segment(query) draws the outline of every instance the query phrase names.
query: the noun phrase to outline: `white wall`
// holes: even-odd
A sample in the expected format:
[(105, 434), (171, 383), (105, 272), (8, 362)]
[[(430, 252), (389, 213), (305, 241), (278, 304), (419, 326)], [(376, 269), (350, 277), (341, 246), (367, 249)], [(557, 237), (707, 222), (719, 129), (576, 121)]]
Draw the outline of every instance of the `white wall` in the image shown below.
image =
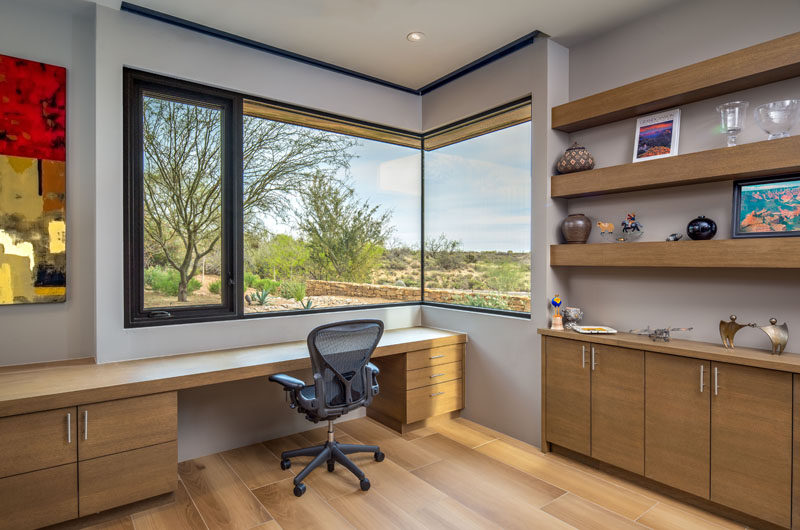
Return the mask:
[(93, 127), (94, 103), (93, 91), (94, 75), (94, 13), (92, 7), (82, 2), (66, 0), (56, 6), (34, 1), (4, 0), (0, 14), (0, 53), (60, 66), (67, 67), (67, 181), (66, 204), (68, 250), (67, 269), (67, 303), (0, 306), (0, 366), (94, 356), (93, 298), (94, 256), (94, 131)]
[(434, 307), (423, 307), (423, 325), (466, 332), (470, 334), (465, 365), (466, 401), (462, 416), (537, 445), (540, 438), (541, 357), (540, 344), (536, 329), (547, 325), (547, 300), (555, 291), (567, 296), (566, 287), (560, 280), (560, 272), (550, 269), (548, 252), (543, 251), (554, 237), (554, 227), (565, 214), (563, 201), (550, 201), (548, 187), (554, 160), (566, 145), (567, 135), (550, 129), (550, 106), (566, 102), (568, 89), (568, 49), (546, 39), (537, 39), (534, 44), (423, 96), (423, 128), (428, 130), (532, 93), (532, 213), (531, 246), (533, 250), (531, 283), (533, 287), (531, 319), (525, 319)]
[[(756, 321), (766, 326), (771, 315), (789, 323), (791, 330), (800, 325), (800, 282), (796, 271), (783, 272), (751, 270), (720, 271), (712, 269), (662, 270), (658, 271), (577, 269), (565, 270), (572, 296), (567, 302), (585, 309), (585, 322), (607, 324), (621, 330), (648, 326), (695, 326), (693, 332), (677, 334), (686, 338), (715, 342), (719, 341), (718, 322), (734, 312), (744, 322)], [(727, 1), (709, 0), (680, 4), (668, 10), (633, 23), (570, 50), (570, 89), (573, 99), (797, 31), (800, 18), (800, 1), (776, 0), (766, 4), (744, 0)], [(597, 219), (619, 222), (627, 211), (635, 212), (646, 228), (642, 241), (663, 241), (671, 232), (685, 233), (687, 222), (701, 214), (716, 220), (719, 239), (731, 237), (732, 182), (724, 182), (567, 201), (570, 213), (580, 212)], [(749, 100), (752, 106), (774, 100), (800, 97), (800, 78), (681, 106), (680, 154), (725, 146), (724, 135), (719, 132), (719, 116), (714, 107), (720, 103), (738, 99)], [(575, 133), (572, 138), (582, 143), (596, 156), (598, 168), (632, 161), (635, 118)], [(764, 348), (770, 343), (760, 330), (742, 330), (737, 336), (737, 344)], [(752, 110), (740, 139), (742, 143), (764, 140), (767, 136), (753, 123)], [(800, 339), (795, 331), (787, 347), (790, 352), (800, 350)], [(590, 242), (600, 242), (599, 232), (592, 231)]]

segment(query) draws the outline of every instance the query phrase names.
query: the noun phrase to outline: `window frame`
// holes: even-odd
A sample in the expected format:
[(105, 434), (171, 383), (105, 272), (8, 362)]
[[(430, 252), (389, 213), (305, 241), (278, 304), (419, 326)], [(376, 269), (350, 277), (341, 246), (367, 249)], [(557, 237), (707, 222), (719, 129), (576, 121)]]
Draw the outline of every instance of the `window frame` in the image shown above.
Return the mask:
[[(241, 189), (242, 155), (241, 98), (230, 92), (198, 84), (125, 68), (123, 72), (124, 130), (124, 309), (124, 326), (128, 328), (228, 320), (237, 318), (242, 311), (243, 295), (239, 280), (241, 268), (240, 260), (242, 243), (237, 227), (241, 227), (242, 195)], [(144, 304), (144, 207), (143, 172), (144, 162), (143, 139), (144, 97), (146, 93), (166, 98), (213, 105), (221, 108), (223, 113), (221, 128), (223, 142), (221, 186), (221, 278), (220, 305), (155, 308), (145, 309)]]
[[(218, 88), (124, 67), (123, 72), (123, 248), (124, 328), (137, 328), (179, 324), (253, 319), (410, 306), (425, 306), (530, 319), (532, 313), (425, 301), (425, 162), (426, 140), (444, 134), (457, 137), (459, 128), (465, 131), (463, 138), (455, 138), (451, 144), (530, 120), (520, 120), (519, 109), (526, 104), (531, 106), (531, 95), (526, 96), (424, 133), (414, 132)], [(274, 112), (275, 117), (247, 112), (258, 117), (420, 149), (420, 201), (420, 300), (414, 301), (328, 307), (245, 314), (243, 275), (244, 266), (243, 231), (243, 120), (248, 108), (257, 107)], [(193, 306), (144, 309), (143, 164), (143, 96), (145, 92), (170, 98), (219, 106), (224, 110), (223, 129), (224, 141), (222, 191), (222, 269), (227, 277), (221, 287), (222, 304), (210, 306)], [(494, 120), (494, 124), (483, 127), (480, 123)], [(503, 115), (509, 116), (503, 125)]]

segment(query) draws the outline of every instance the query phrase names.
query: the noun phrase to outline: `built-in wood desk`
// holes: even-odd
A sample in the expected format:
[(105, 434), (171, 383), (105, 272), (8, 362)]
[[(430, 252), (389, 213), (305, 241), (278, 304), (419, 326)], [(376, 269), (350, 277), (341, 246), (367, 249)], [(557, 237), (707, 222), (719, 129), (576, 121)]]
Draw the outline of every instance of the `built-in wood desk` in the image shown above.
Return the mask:
[[(285, 343), (102, 364), (86, 363), (47, 364), (0, 368), (0, 529), (37, 528), (173, 491), (177, 482), (177, 390), (311, 368), (305, 340)], [(459, 379), (466, 334), (421, 327), (386, 330), (372, 358), (394, 359), (399, 363), (434, 363), (448, 356), (458, 357)], [(442, 401), (443, 391), (437, 388), (429, 403), (414, 404), (414, 419), (463, 408), (463, 396), (459, 380), (457, 400)], [(388, 371), (379, 376), (381, 391), (406, 386), (406, 379), (418, 373)], [(395, 429), (408, 420), (407, 416), (382, 418)]]

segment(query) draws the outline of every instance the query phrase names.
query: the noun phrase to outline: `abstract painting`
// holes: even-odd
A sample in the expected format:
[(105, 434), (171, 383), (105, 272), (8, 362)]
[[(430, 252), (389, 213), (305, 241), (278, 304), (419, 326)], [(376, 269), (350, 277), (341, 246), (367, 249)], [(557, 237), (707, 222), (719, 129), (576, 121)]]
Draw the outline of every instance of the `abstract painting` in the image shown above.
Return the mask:
[(61, 67), (0, 55), (0, 305), (11, 304), (62, 302), (66, 300), (66, 226), (65, 222), (66, 164), (66, 70)]
[(734, 188), (734, 237), (796, 236), (800, 235), (800, 174), (787, 177), (736, 182)]

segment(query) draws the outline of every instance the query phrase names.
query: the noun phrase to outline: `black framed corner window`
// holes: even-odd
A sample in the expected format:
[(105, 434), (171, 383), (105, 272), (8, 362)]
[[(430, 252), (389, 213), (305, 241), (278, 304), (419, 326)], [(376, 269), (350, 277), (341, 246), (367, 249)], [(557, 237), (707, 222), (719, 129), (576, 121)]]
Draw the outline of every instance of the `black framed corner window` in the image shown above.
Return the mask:
[(228, 92), (125, 69), (125, 93), (125, 327), (131, 327), (225, 319), (236, 317), (240, 310), (237, 275), (238, 221), (241, 209), (241, 100)]

